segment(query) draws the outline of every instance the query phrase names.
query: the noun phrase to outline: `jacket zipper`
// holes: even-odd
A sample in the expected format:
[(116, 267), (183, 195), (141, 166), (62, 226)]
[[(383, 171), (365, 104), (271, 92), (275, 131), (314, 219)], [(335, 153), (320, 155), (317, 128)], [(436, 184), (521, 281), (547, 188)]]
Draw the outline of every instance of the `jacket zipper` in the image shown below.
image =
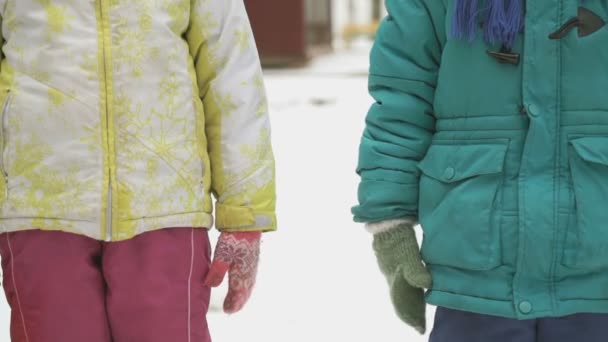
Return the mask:
[(5, 162), (5, 149), (7, 141), (6, 139), (7, 123), (6, 124), (7, 113), (9, 106), (11, 98), (11, 93), (9, 92), (6, 97), (2, 110), (1, 117), (1, 129), (0, 154), (1, 152), (0, 161), (0, 168), (4, 177), (5, 187), (4, 197), (6, 201), (8, 198), (8, 173), (6, 169)]
[[(112, 241), (112, 184), (111, 167), (112, 166), (108, 165), (108, 187), (106, 207), (106, 241)], [(106, 57), (106, 48), (104, 39), (106, 35), (105, 28), (105, 21), (103, 4), (103, 0), (99, 0), (100, 19), (102, 22), (102, 41), (103, 69), (104, 85), (107, 80)], [(109, 155), (110, 152), (109, 145), (109, 130), (110, 118), (108, 106), (107, 95), (107, 84), (106, 87), (105, 102), (106, 104), (105, 109), (107, 136), (108, 148), (107, 150)], [(108, 154), (108, 161), (110, 157)]]

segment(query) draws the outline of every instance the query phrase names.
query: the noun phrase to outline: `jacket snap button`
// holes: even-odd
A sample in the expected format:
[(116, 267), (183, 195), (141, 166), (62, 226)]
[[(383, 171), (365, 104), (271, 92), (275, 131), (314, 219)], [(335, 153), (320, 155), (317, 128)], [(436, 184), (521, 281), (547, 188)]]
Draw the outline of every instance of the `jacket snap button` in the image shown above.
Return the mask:
[(519, 303), (519, 309), (521, 313), (525, 314), (529, 314), (532, 310), (532, 305), (530, 302), (526, 301), (523, 301)]
[(444, 172), (444, 179), (449, 180), (453, 179), (455, 176), (455, 169), (451, 167), (448, 167)]
[(531, 104), (529, 106), (528, 104), (528, 109), (527, 111), (529, 115), (533, 117), (537, 117), (539, 113), (537, 107), (535, 105)]

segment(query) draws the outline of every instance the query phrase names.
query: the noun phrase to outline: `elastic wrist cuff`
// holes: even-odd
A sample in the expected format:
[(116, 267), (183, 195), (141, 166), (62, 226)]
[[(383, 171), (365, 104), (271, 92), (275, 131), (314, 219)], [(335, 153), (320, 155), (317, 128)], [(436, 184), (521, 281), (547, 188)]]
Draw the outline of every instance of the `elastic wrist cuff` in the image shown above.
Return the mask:
[(408, 225), (413, 226), (416, 224), (415, 220), (407, 218), (408, 219), (400, 219), (380, 221), (381, 222), (367, 223), (365, 225), (365, 229), (372, 234), (376, 235), (382, 233), (390, 231), (396, 228), (401, 225)]

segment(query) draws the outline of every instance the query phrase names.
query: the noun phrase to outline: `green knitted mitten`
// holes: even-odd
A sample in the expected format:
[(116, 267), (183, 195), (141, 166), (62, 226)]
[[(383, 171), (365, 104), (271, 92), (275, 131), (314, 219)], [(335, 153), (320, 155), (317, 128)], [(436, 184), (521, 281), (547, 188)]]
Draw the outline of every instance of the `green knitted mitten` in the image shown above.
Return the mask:
[(391, 299), (399, 318), (423, 335), (426, 329), (426, 304), (424, 298), (424, 288), (430, 288), (432, 282), (430, 274), (422, 262), (418, 244), (413, 226), (409, 224), (401, 224), (394, 229), (374, 235), (373, 247), (381, 270), (389, 282)]

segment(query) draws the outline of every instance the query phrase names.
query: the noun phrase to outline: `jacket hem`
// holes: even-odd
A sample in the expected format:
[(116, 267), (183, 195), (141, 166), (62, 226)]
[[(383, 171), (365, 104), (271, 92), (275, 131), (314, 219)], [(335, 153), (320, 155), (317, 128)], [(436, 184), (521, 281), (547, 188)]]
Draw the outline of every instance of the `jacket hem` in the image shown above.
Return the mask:
[(513, 302), (509, 301), (476, 297), (433, 290), (426, 293), (426, 302), (432, 305), (457, 310), (492, 316), (496, 316), (519, 320), (553, 317), (561, 317), (570, 315), (583, 313), (608, 314), (608, 298), (604, 299), (581, 299), (559, 300), (555, 311), (533, 311), (523, 318), (517, 316)]
[[(213, 216), (205, 212), (195, 212), (156, 217), (150, 217), (119, 221), (117, 238), (111, 242), (127, 240), (144, 233), (161, 229), (170, 228), (181, 228), (185, 227), (202, 228), (208, 229), (213, 226)], [(100, 241), (105, 241), (105, 236), (99, 228), (99, 220), (81, 220), (54, 218), (0, 218), (0, 232), (4, 233), (31, 230), (60, 231), (81, 235)]]
[[(426, 292), (426, 302), (429, 304), (450, 309), (463, 311), (486, 315), (496, 316), (516, 319), (516, 314), (512, 302), (508, 301), (470, 296), (445, 292), (434, 290)], [(534, 318), (531, 314), (529, 318)]]

